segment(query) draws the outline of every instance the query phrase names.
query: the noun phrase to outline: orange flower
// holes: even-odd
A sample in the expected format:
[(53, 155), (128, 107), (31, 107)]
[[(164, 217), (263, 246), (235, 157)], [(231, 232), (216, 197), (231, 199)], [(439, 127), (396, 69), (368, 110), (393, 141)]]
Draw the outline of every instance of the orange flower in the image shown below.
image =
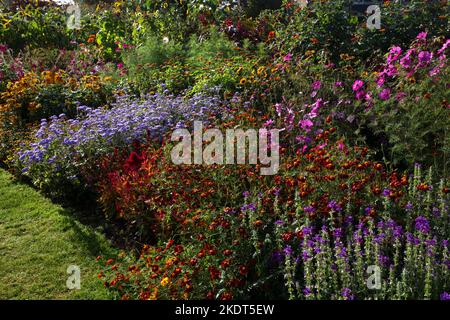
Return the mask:
[(88, 37), (87, 42), (89, 43), (93, 43), (95, 41), (96, 37), (96, 35), (94, 34), (92, 34)]
[(319, 40), (318, 39), (314, 37), (314, 38), (311, 39), (311, 42), (314, 44), (318, 44), (319, 42)]

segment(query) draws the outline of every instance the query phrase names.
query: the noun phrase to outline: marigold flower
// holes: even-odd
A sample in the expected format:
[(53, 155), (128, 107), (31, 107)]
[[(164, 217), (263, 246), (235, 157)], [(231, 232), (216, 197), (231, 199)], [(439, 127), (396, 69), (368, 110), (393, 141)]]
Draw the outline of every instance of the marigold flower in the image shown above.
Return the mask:
[(169, 278), (168, 277), (164, 277), (161, 281), (161, 283), (160, 281), (161, 286), (165, 287), (169, 282)]

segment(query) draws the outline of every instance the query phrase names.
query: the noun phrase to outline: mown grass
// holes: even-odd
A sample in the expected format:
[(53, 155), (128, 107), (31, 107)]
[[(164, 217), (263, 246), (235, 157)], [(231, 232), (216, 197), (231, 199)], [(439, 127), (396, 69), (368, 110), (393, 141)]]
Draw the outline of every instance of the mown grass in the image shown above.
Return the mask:
[[(91, 227), (82, 224), (66, 210), (50, 201), (28, 186), (13, 181), (8, 173), (0, 169), (0, 299), (105, 299), (112, 298), (97, 276), (99, 266), (95, 259), (99, 254), (111, 257), (116, 256), (117, 252), (103, 235)], [(68, 276), (67, 269), (69, 265), (78, 265), (81, 270), (81, 290), (69, 290), (66, 285)]]

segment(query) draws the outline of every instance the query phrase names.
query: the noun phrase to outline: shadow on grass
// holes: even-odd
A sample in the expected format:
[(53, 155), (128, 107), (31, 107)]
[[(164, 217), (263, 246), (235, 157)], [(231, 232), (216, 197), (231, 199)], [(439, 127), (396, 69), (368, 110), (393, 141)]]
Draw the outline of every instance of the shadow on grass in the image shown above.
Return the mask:
[[(67, 209), (61, 209), (58, 213), (63, 216), (64, 216), (68, 224), (73, 231), (73, 241), (79, 245), (81, 245), (83, 250), (90, 253), (90, 255), (96, 257), (99, 255), (104, 255), (109, 257), (114, 258), (117, 254), (116, 250), (106, 245), (100, 234), (104, 234), (103, 229), (100, 225), (95, 226), (93, 222), (86, 223), (86, 218), (79, 219), (80, 215), (75, 214)], [(82, 228), (83, 225), (89, 228)], [(97, 230), (92, 229), (96, 228)]]

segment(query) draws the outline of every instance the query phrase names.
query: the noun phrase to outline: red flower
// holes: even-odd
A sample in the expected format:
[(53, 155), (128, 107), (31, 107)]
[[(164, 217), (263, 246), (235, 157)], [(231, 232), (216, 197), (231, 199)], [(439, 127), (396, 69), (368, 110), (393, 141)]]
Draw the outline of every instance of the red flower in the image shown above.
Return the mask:
[(231, 263), (231, 260), (230, 259), (226, 259), (221, 262), (221, 267), (224, 268), (224, 269), (229, 267)]
[(229, 256), (233, 253), (232, 250), (227, 249), (223, 251), (223, 253), (225, 256)]
[(128, 172), (133, 171), (137, 171), (140, 167), (143, 161), (143, 157), (140, 155), (135, 151), (133, 151), (130, 155), (126, 161), (126, 162), (124, 165), (124, 170)]
[(240, 274), (244, 276), (248, 274), (248, 268), (246, 266), (242, 265), (240, 267), (239, 265), (239, 270)]
[(206, 299), (211, 300), (215, 299), (214, 298), (214, 293), (213, 291), (209, 291), (206, 296)]
[(210, 272), (210, 277), (211, 281), (214, 281), (215, 279), (219, 279), (221, 274), (220, 270), (215, 267), (211, 266), (208, 268), (209, 274)]
[(184, 249), (182, 245), (176, 245), (174, 249), (174, 253), (177, 254), (178, 254), (182, 253)]
[(233, 297), (231, 293), (229, 292), (225, 292), (221, 295), (220, 300), (231, 300)]

